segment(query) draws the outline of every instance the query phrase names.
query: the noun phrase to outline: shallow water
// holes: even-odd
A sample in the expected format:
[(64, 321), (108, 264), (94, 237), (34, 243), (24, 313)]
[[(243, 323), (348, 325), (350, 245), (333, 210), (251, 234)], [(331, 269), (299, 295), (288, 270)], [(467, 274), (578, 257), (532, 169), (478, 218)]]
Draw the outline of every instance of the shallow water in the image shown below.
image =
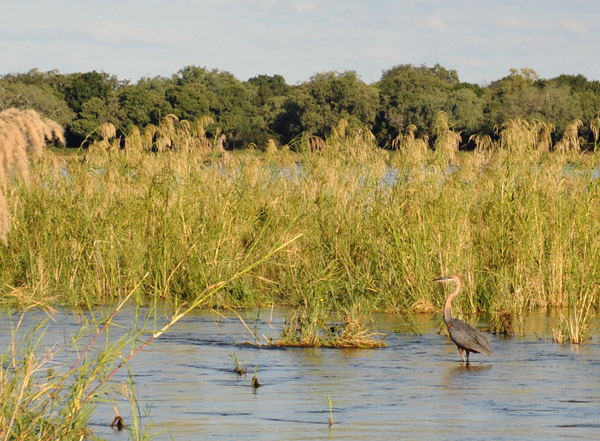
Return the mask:
[[(211, 314), (200, 312), (186, 317), (152, 346), (139, 353), (131, 362), (138, 406), (149, 411), (149, 417), (142, 417), (143, 424), (153, 424), (154, 432), (165, 431), (155, 439), (278, 440), (363, 439), (449, 440), (462, 439), (509, 440), (544, 440), (597, 439), (600, 426), (600, 348), (597, 336), (583, 345), (559, 345), (551, 341), (551, 327), (558, 325), (553, 319), (540, 314), (527, 318), (526, 337), (505, 338), (489, 335), (494, 354), (490, 357), (472, 353), (470, 366), (464, 366), (454, 345), (445, 336), (437, 334), (435, 317), (419, 317), (420, 336), (394, 333), (401, 325), (396, 316), (377, 316), (377, 329), (387, 334), (387, 348), (367, 350), (299, 348), (270, 349), (244, 345), (254, 340), (237, 318), (215, 320)], [(109, 426), (114, 416), (113, 403), (101, 403), (93, 414), (91, 424), (94, 435), (110, 440), (126, 440), (127, 432), (114, 432)], [(76, 315), (63, 311), (49, 327), (44, 337), (46, 344), (65, 342), (80, 326)], [(260, 321), (247, 317), (247, 325), (261, 335), (278, 338), (282, 322), (281, 314), (269, 326), (268, 311), (263, 311)], [(131, 408), (127, 399), (118, 398), (116, 404), (126, 423), (132, 423)], [(248, 374), (240, 376), (233, 372), (232, 352), (248, 366)], [(117, 322), (127, 328), (133, 325), (133, 310), (126, 310), (117, 317)], [(2, 316), (0, 323), (2, 349), (10, 335), (8, 319)], [(256, 365), (261, 387), (255, 390), (250, 385)], [(328, 394), (332, 400), (334, 425), (329, 427)], [(30, 313), (28, 319), (35, 323), (41, 316)]]

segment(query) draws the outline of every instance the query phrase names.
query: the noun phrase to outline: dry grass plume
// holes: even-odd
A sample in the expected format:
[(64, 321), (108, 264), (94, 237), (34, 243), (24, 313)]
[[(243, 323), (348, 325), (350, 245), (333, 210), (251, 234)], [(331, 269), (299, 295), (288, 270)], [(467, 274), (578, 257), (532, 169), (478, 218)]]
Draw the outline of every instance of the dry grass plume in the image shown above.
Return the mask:
[(43, 148), (48, 141), (58, 141), (64, 144), (64, 136), (62, 127), (54, 121), (43, 118), (33, 110), (20, 110), (12, 108), (0, 112), (0, 239), (6, 246), (8, 233), (10, 229), (9, 214), (5, 195), (7, 188), (13, 181), (15, 174), (21, 174), (27, 183), (29, 176), (29, 159), (27, 153), (31, 152), (36, 156), (41, 156)]

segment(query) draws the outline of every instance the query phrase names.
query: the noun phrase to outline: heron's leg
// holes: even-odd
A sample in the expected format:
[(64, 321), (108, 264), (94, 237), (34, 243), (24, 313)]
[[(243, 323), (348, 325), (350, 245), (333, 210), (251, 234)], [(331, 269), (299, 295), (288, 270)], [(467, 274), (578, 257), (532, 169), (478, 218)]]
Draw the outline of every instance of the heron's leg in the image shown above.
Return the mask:
[[(464, 352), (462, 348), (458, 347), (458, 350), (460, 354), (464, 364), (465, 361)], [(467, 352), (467, 356), (468, 358), (468, 354)]]
[(469, 363), (469, 359), (470, 351), (468, 350), (464, 351), (466, 352), (466, 364), (468, 365)]

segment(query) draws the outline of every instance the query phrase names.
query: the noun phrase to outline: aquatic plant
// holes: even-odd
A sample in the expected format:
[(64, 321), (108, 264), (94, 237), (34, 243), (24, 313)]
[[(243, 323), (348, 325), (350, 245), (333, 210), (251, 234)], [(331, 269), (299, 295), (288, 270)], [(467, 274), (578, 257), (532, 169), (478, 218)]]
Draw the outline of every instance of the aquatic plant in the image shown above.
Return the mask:
[(251, 383), (251, 387), (254, 389), (256, 389), (260, 387), (261, 385), (258, 380), (257, 375), (257, 370), (258, 368), (256, 364), (253, 377)]
[(28, 151), (32, 152), (37, 157), (41, 156), (46, 143), (55, 141), (65, 144), (64, 136), (62, 127), (54, 121), (43, 118), (33, 110), (21, 110), (10, 108), (0, 112), (0, 240), (8, 246), (8, 234), (10, 230), (9, 212), (6, 197), (7, 188), (14, 183), (14, 177), (16, 173), (20, 174), (26, 183), (29, 181), (30, 171), (30, 165)]
[(373, 331), (373, 320), (360, 311), (360, 302), (354, 303), (350, 308), (343, 311), (340, 323), (329, 316), (328, 310), (321, 297), (313, 306), (306, 300), (303, 308), (297, 308), (285, 322), (279, 340), (270, 343), (276, 346), (305, 346), (343, 348), (372, 348), (385, 347), (385, 335), (377, 332)]
[(235, 365), (234, 368), (234, 372), (235, 372), (239, 375), (243, 375), (247, 373), (247, 358), (244, 362), (243, 367), (240, 363), (236, 353), (234, 352), (230, 354), (230, 356), (233, 360)]
[(495, 145), (490, 135), (484, 134), (486, 135), (480, 134), (474, 134), (469, 137), (469, 141), (473, 141), (476, 146), (476, 151), (480, 152), (489, 151), (494, 149)]
[(558, 343), (562, 343), (566, 340), (574, 344), (580, 344), (585, 340), (590, 323), (595, 314), (592, 306), (595, 298), (598, 285), (596, 281), (589, 282), (589, 272), (590, 268), (586, 266), (586, 247), (583, 252), (584, 256), (582, 266), (580, 288), (577, 294), (569, 296), (569, 309), (567, 318), (561, 311), (560, 318), (561, 323), (559, 328), (553, 328), (553, 334), (554, 340)]
[(435, 148), (436, 154), (439, 160), (446, 164), (453, 162), (458, 151), (461, 140), (460, 133), (453, 130), (449, 123), (447, 113), (443, 111), (439, 111), (434, 122)]
[[(82, 350), (78, 345), (84, 334), (73, 336), (70, 343), (58, 348), (43, 349), (40, 345), (43, 329), (40, 324), (18, 342), (16, 337), (22, 322), (24, 313), (20, 318), (14, 331), (12, 344), (0, 358), (0, 417), (1, 437), (6, 440), (19, 439), (23, 440), (34, 439), (50, 440), (57, 439), (81, 439), (90, 435), (87, 425), (91, 413), (99, 401), (110, 394), (109, 384), (114, 375), (128, 365), (132, 358), (175, 325), (179, 321), (193, 310), (203, 305), (207, 300), (225, 287), (262, 264), (297, 239), (297, 237), (271, 250), (255, 262), (245, 264), (244, 268), (227, 279), (207, 287), (189, 304), (178, 308), (168, 322), (148, 337), (145, 329), (133, 329), (115, 342), (110, 341), (109, 332), (113, 319), (142, 285), (146, 276), (138, 282), (113, 311), (109, 317), (101, 320), (102, 325)], [(70, 351), (80, 355), (65, 372), (49, 369), (58, 351)], [(129, 394), (132, 401), (134, 421), (131, 427), (136, 438), (140, 438), (141, 430), (137, 417), (133, 394)], [(106, 335), (106, 342), (100, 350), (94, 349), (94, 344), (101, 335)], [(258, 381), (254, 378), (252, 387), (259, 387)], [(131, 348), (126, 355), (122, 354), (127, 346)], [(129, 387), (133, 390), (131, 380)]]
[[(416, 128), (407, 128), (391, 155), (378, 148), (369, 130), (350, 127), (341, 122), (327, 139), (303, 136), (292, 145), (263, 153), (258, 149), (233, 153), (215, 151), (220, 134), (206, 140), (206, 121), (187, 123), (170, 116), (161, 131), (174, 142), (161, 153), (155, 144), (159, 126), (128, 130), (123, 147), (56, 164), (44, 160), (31, 164), (28, 188), (19, 179), (6, 197), (12, 214), (11, 246), (0, 249), (0, 286), (3, 303), (52, 302), (89, 305), (119, 300), (149, 271), (143, 290), (134, 296), (138, 303), (168, 302), (176, 307), (195, 300), (204, 289), (230, 277), (286, 240), (302, 235), (266, 263), (244, 274), (206, 300), (206, 306), (235, 309), (275, 304), (291, 306), (293, 311), (286, 323), (287, 338), (305, 344), (322, 339), (331, 327), (343, 329), (344, 313), (360, 310), (365, 319), (376, 310), (408, 316), (421, 310), (439, 311), (443, 301), (430, 284), (432, 275), (460, 270), (465, 276), (465, 295), (458, 300), (457, 309), (465, 314), (488, 312), (494, 317), (504, 310), (512, 315), (515, 332), (523, 329), (523, 314), (532, 309), (569, 307), (580, 286), (584, 248), (587, 252), (585, 268), (592, 312), (600, 303), (591, 283), (600, 276), (600, 245), (589, 233), (600, 229), (600, 218), (594, 215), (598, 192), (597, 153), (571, 154), (538, 151), (539, 144), (550, 129), (535, 121), (514, 120), (498, 127), (499, 142), (475, 152), (446, 152), (455, 156), (451, 164), (439, 158), (426, 137), (415, 138)], [(204, 138), (204, 147), (195, 148), (186, 136)], [(437, 140), (452, 127), (441, 118)], [(369, 330), (368, 318), (358, 327), (348, 326), (346, 336), (354, 329)], [(407, 159), (412, 144), (420, 158)]]
[(560, 153), (573, 153), (571, 152), (579, 153), (581, 147), (579, 139), (578, 132), (583, 123), (581, 120), (576, 119), (570, 122), (566, 127), (562, 137), (560, 141), (555, 145), (556, 150)]
[[(141, 335), (139, 330), (135, 330), (113, 342), (109, 342), (108, 338), (111, 321), (139, 286), (138, 284), (105, 321), (83, 349), (78, 346), (87, 335), (84, 328), (65, 345), (45, 348), (40, 345), (46, 326), (42, 323), (29, 330), (20, 330), (27, 310), (23, 311), (12, 331), (12, 340), (6, 352), (0, 356), (0, 428), (0, 438), (6, 440), (17, 439), (21, 440), (38, 439), (44, 440), (63, 439), (82, 439), (92, 435), (87, 427), (89, 418), (99, 399), (111, 395), (107, 383), (114, 364), (125, 347)], [(62, 364), (56, 360), (71, 352), (80, 356), (64, 370), (59, 369)], [(107, 343), (101, 349), (93, 349), (93, 343), (106, 332)], [(142, 432), (134, 432), (139, 440)]]

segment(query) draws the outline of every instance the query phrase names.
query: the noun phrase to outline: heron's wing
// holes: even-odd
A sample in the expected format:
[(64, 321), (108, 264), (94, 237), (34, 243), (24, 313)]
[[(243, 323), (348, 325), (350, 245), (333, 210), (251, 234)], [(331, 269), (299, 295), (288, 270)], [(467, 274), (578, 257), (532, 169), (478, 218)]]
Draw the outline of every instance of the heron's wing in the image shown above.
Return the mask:
[(452, 319), (448, 324), (448, 328), (451, 338), (458, 347), (474, 352), (480, 352), (488, 355), (492, 355), (492, 350), (489, 341), (486, 336), (472, 326), (457, 319)]
[(476, 330), (476, 332), (475, 337), (480, 348), (479, 352), (483, 353), (487, 355), (492, 355), (493, 353), (492, 349), (491, 348), (489, 340), (483, 333), (478, 330)]

